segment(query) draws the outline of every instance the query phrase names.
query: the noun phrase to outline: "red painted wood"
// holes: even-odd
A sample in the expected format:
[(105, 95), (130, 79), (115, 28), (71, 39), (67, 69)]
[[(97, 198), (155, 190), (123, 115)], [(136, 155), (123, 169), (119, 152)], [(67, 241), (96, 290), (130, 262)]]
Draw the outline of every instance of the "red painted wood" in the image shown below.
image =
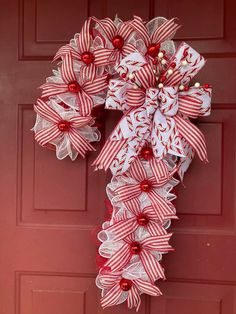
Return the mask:
[[(90, 165), (97, 153), (91, 154), (85, 161), (80, 159), (75, 162), (69, 160), (57, 161), (53, 153), (43, 149), (34, 143), (33, 135), (29, 130), (34, 124), (33, 102), (39, 94), (37, 87), (43, 83), (45, 76), (49, 75), (52, 68), (50, 61), (56, 50), (78, 31), (87, 15), (106, 16), (112, 17), (117, 13), (123, 18), (131, 18), (133, 13), (148, 19), (158, 15), (169, 17), (178, 16), (183, 27), (178, 34), (178, 40), (185, 40), (208, 58), (207, 66), (199, 75), (198, 80), (212, 83), (214, 88), (213, 111), (210, 117), (199, 121), (201, 127), (206, 134), (210, 163), (206, 166), (195, 160), (185, 179), (185, 187), (179, 187), (177, 206), (180, 220), (173, 223), (172, 229), (175, 233), (172, 243), (177, 250), (164, 258), (168, 281), (159, 284), (165, 296), (158, 298), (144, 297), (140, 314), (234, 314), (236, 310), (235, 287), (236, 283), (235, 224), (235, 180), (236, 88), (236, 26), (235, 13), (236, 5), (234, 0), (201, 0), (195, 1), (151, 0), (147, 1), (137, 0), (70, 0), (70, 2), (50, 0), (3, 0), (0, 4), (0, 83), (1, 113), (0, 134), (1, 152), (0, 156), (1, 172), (0, 180), (1, 196), (0, 227), (0, 314), (87, 314), (102, 313), (99, 303), (99, 292), (94, 283), (96, 273), (95, 262), (96, 250), (92, 234), (95, 227), (102, 223), (104, 212), (103, 202), (105, 191), (106, 176), (103, 172), (94, 173)], [(105, 136), (109, 134), (119, 116), (113, 112), (108, 112)], [(124, 305), (104, 311), (108, 313), (131, 313)]]

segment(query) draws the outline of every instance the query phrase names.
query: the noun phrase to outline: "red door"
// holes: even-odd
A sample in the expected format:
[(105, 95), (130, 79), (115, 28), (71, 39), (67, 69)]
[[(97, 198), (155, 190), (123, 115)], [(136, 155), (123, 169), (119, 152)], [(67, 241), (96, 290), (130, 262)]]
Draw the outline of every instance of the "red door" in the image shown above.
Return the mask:
[[(91, 314), (103, 312), (99, 304), (100, 291), (95, 287), (94, 279), (96, 275), (95, 262), (96, 249), (91, 236), (93, 229), (102, 222), (104, 213), (103, 201), (107, 179), (103, 172), (95, 173), (90, 165), (97, 153), (90, 154), (86, 160), (79, 159), (73, 163), (69, 160), (57, 161), (53, 152), (42, 149), (35, 143), (30, 129), (34, 123), (34, 114), (32, 105), (39, 94), (37, 88), (51, 72), (52, 67), (50, 61), (56, 50), (80, 30), (82, 23), (88, 15), (95, 15), (99, 18), (106, 16), (113, 17), (117, 13), (121, 18), (128, 19), (135, 13), (148, 20), (155, 16), (179, 17), (182, 28), (178, 33), (178, 40), (185, 40), (208, 59), (207, 65), (200, 75), (199, 80), (213, 84), (214, 92), (212, 116), (199, 122), (207, 138), (210, 165), (202, 165), (196, 158), (185, 178), (186, 188), (180, 187), (178, 191), (177, 209), (180, 219), (174, 223), (172, 229), (176, 233), (171, 239), (176, 251), (165, 256), (164, 263), (168, 280), (159, 285), (165, 296), (157, 298), (143, 297), (140, 314), (231, 314), (236, 313), (236, 298), (235, 294), (236, 276), (235, 268), (236, 258), (235, 219), (236, 105), (236, 25), (235, 18), (236, 6), (234, 0), (163, 1), (123, 0), (116, 1), (94, 0), (72, 0), (68, 1), (44, 0), (2, 0), (0, 4), (0, 85), (1, 113), (0, 134), (1, 152), (0, 156), (1, 172), (0, 181), (1, 195), (0, 228), (0, 314)], [(109, 134), (117, 118), (114, 113), (108, 113), (104, 137)], [(105, 313), (130, 313), (125, 304), (111, 309), (106, 309)]]

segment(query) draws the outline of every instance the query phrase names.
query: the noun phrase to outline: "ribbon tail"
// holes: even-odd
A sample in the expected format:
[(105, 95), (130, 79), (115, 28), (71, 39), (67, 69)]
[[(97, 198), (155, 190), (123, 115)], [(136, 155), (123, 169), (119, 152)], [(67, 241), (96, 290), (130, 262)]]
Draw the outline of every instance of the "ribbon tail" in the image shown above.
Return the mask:
[(51, 83), (45, 83), (40, 87), (42, 90), (42, 97), (48, 97), (61, 94), (64, 93), (66, 93), (68, 90), (67, 84)]
[(208, 162), (206, 149), (206, 145), (204, 136), (200, 130), (194, 125), (191, 122), (184, 119), (181, 116), (177, 115), (174, 118), (176, 122), (180, 135), (191, 145), (196, 152), (200, 159), (201, 160), (205, 162)]
[(162, 278), (165, 279), (164, 270), (161, 266), (157, 259), (150, 253), (148, 252), (145, 249), (141, 251), (140, 255), (139, 255), (142, 262), (144, 268), (147, 273), (148, 277), (149, 277), (151, 282), (154, 283), (158, 278)]
[(115, 305), (117, 305), (119, 302), (120, 297), (122, 293), (122, 290), (121, 290), (119, 285), (115, 285), (112, 289), (107, 292), (105, 296), (101, 298), (101, 306), (104, 308)]
[(115, 190), (115, 194), (116, 192), (119, 198), (119, 201), (124, 202), (128, 202), (133, 199), (137, 198), (141, 193), (141, 191), (137, 183), (132, 185), (126, 185), (119, 187)]
[(172, 232), (168, 234), (162, 235), (158, 235), (144, 239), (142, 242), (142, 247), (147, 250), (151, 250), (158, 251), (164, 253), (168, 252), (172, 250), (173, 250), (169, 243), (170, 237), (172, 236)]
[(149, 162), (151, 169), (156, 180), (155, 184), (156, 184), (159, 186), (163, 186), (169, 179), (169, 171), (166, 164), (161, 160), (159, 160), (159, 161), (154, 158), (151, 158)]
[(141, 300), (137, 287), (134, 285), (133, 284), (128, 294), (127, 301), (128, 305), (128, 309), (129, 307), (130, 309), (134, 307), (136, 307), (136, 311), (138, 311), (141, 304)]
[(77, 152), (83, 156), (84, 158), (85, 156), (86, 151), (95, 151), (95, 148), (80, 134), (75, 130), (72, 127), (68, 134), (70, 139), (71, 143)]
[(148, 282), (144, 281), (140, 279), (138, 279), (134, 280), (134, 282), (137, 286), (140, 291), (149, 295), (153, 296), (157, 296), (162, 295), (162, 294), (158, 287)]
[(108, 140), (101, 151), (99, 155), (93, 163), (92, 166), (96, 166), (96, 169), (101, 169), (103, 168), (106, 172), (110, 166), (118, 153), (120, 151), (127, 141), (127, 139), (123, 139), (123, 140), (114, 141)]
[(106, 267), (110, 267), (112, 271), (116, 271), (121, 269), (129, 262), (131, 258), (131, 254), (129, 249), (129, 245), (126, 243), (107, 261), (105, 265)]
[(176, 217), (176, 216), (170, 205), (159, 195), (155, 192), (154, 191), (150, 191), (148, 195), (158, 218), (161, 222), (166, 218), (171, 219), (175, 219)]
[(58, 129), (57, 125), (54, 124), (48, 128), (42, 130), (36, 133), (35, 134), (35, 139), (41, 146), (45, 146), (46, 144), (50, 142), (54, 139), (58, 137), (61, 133), (62, 132)]
[(138, 226), (137, 221), (136, 223), (136, 218), (128, 218), (130, 219), (120, 221), (117, 223), (116, 223), (105, 229), (105, 231), (114, 233), (115, 237), (114, 241), (119, 241), (125, 238), (130, 234), (136, 230)]

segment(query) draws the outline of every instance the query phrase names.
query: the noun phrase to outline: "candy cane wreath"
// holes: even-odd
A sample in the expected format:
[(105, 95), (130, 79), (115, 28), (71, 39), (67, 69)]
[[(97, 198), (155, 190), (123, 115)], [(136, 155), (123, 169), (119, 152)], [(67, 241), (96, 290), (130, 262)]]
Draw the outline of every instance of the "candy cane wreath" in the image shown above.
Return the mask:
[(43, 93), (34, 107), (37, 116), (34, 128), (35, 138), (42, 146), (55, 147), (57, 158), (62, 159), (69, 155), (73, 161), (79, 153), (84, 157), (87, 151), (95, 150), (90, 142), (99, 141), (100, 135), (91, 112), (94, 107), (105, 103), (106, 109), (123, 111), (123, 116), (115, 127), (93, 165), (98, 169), (111, 170), (113, 176), (111, 182), (107, 185), (108, 207), (112, 208), (111, 218), (104, 223), (98, 237), (101, 242), (99, 253), (104, 262), (96, 279), (96, 284), (102, 291), (101, 304), (103, 308), (127, 301), (128, 307), (139, 309), (141, 301), (140, 295), (144, 293), (154, 296), (162, 295), (154, 281), (166, 278), (161, 263), (162, 255), (173, 249), (168, 242), (172, 234), (167, 232), (171, 219), (177, 219), (176, 211), (172, 202), (176, 197), (171, 191), (180, 182), (175, 178), (177, 174), (181, 181), (195, 154), (203, 161), (207, 162), (206, 146), (204, 136), (198, 128), (192, 123), (192, 119), (210, 114), (211, 89), (209, 85), (190, 84), (191, 80), (205, 64), (204, 58), (186, 43), (182, 43), (176, 50), (172, 38), (179, 27), (174, 19), (167, 20), (161, 17), (155, 18), (147, 23), (137, 16), (132, 20), (124, 22), (117, 18), (113, 21), (108, 18), (101, 20), (90, 18), (85, 22), (80, 34), (76, 34), (70, 43), (60, 48), (54, 59), (59, 61), (57, 68), (41, 87)]

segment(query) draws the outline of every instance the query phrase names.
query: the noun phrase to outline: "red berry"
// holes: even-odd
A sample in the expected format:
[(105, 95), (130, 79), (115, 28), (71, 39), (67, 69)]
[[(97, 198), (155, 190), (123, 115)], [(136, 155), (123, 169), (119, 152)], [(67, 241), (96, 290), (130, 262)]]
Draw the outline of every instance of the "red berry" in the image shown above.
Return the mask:
[(176, 63), (175, 62), (171, 62), (170, 66), (171, 68), (175, 68), (176, 67)]

